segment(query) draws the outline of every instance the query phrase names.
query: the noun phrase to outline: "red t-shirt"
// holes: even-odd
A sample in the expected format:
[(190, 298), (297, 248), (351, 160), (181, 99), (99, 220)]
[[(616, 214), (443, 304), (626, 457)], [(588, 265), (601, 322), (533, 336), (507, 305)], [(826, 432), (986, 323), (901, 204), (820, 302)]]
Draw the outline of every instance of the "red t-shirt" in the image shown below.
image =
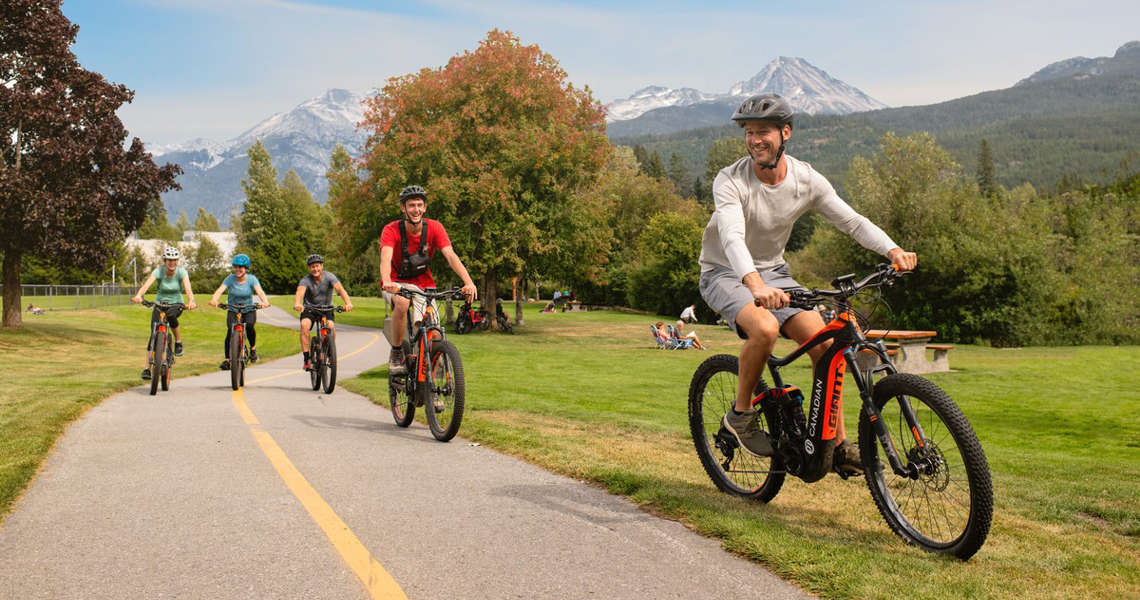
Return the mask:
[[(435, 282), (429, 269), (419, 276), (409, 279), (400, 279), (399, 272), (403, 259), (399, 220), (387, 224), (383, 229), (380, 239), (380, 248), (389, 247), (393, 248), (391, 267), (391, 274), (394, 282), (411, 283), (425, 289), (435, 286)], [(436, 250), (451, 246), (449, 238), (442, 224), (435, 220), (424, 218), (423, 221), (427, 228), (428, 236), (425, 250), (429, 257), (434, 255)], [(409, 253), (414, 253), (418, 250), (421, 236), (412, 233), (409, 227), (407, 245)]]

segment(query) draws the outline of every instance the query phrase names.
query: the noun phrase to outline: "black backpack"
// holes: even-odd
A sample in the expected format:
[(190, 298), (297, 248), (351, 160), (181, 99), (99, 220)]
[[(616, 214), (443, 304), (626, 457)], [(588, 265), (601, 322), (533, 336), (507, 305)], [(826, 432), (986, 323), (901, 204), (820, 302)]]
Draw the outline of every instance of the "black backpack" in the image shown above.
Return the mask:
[(401, 238), (402, 262), (398, 277), (404, 280), (413, 279), (427, 272), (430, 259), (426, 252), (426, 242), (428, 235), (428, 222), (424, 219), (418, 249), (414, 254), (409, 252), (407, 240), (406, 222), (400, 219), (399, 226)]

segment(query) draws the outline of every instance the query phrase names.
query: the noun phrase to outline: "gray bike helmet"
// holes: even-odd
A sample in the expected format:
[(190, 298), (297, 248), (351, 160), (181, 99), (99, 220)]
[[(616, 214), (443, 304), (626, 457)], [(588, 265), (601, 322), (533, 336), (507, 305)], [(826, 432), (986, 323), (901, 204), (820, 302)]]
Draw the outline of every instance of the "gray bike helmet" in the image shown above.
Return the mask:
[(776, 122), (782, 125), (792, 126), (794, 113), (793, 109), (785, 99), (776, 94), (768, 93), (751, 96), (742, 103), (730, 118), (743, 127), (745, 120), (767, 120)]
[(317, 263), (323, 263), (323, 257), (318, 254), (312, 254), (307, 257), (307, 265), (311, 265)]
[(400, 192), (399, 197), (400, 202), (402, 203), (411, 198), (417, 197), (422, 198), (425, 202), (427, 199), (427, 195), (426, 191), (423, 187), (416, 185), (411, 185), (406, 187)]

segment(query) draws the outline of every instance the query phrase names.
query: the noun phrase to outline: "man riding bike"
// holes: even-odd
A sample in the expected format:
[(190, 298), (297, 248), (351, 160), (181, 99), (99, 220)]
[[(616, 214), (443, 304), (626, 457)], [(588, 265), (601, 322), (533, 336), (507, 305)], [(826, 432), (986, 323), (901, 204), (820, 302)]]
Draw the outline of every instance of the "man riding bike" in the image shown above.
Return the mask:
[(412, 185), (404, 188), (399, 195), (404, 218), (387, 224), (382, 231), (380, 242), (380, 254), (381, 287), (384, 291), (386, 299), (394, 305), (389, 373), (401, 373), (406, 370), (402, 346), (407, 324), (406, 319), (410, 303), (408, 299), (395, 294), (400, 290), (398, 283), (410, 283), (426, 290), (436, 286), (427, 263), (437, 250), (442, 253), (451, 268), (463, 282), (462, 292), (471, 300), (476, 299), (476, 288), (462, 262), (454, 251), (445, 229), (440, 222), (425, 218), (427, 194), (422, 186)]
[(328, 319), (330, 331), (335, 332), (335, 311), (321, 311), (310, 307), (313, 306), (332, 306), (332, 292), (335, 290), (345, 303), (344, 310), (349, 312), (354, 308), (346, 291), (339, 280), (334, 274), (323, 270), (323, 257), (318, 254), (311, 254), (306, 260), (310, 272), (299, 281), (295, 296), (294, 310), (300, 312), (300, 340), (303, 356), (304, 370), (309, 371), (313, 369), (310, 354), (310, 332), (313, 322), (320, 322), (322, 314)]
[[(228, 304), (241, 304), (261, 308), (269, 306), (269, 302), (260, 285), (259, 279), (249, 271), (251, 264), (250, 258), (244, 254), (239, 254), (232, 257), (232, 272), (215, 291), (209, 304), (215, 307), (219, 306), (219, 300), (222, 292), (228, 290)], [(256, 347), (256, 310), (244, 313), (243, 322), (250, 348), (249, 362), (256, 362), (258, 358)], [(227, 311), (226, 335), (223, 343), (224, 352), (224, 361), (218, 366), (222, 370), (228, 370), (230, 366), (230, 345), (233, 329), (233, 325), (237, 318), (235, 312)], [(261, 301), (255, 305), (251, 299), (255, 293)]]
[[(760, 94), (746, 99), (731, 117), (744, 131), (748, 155), (721, 170), (712, 184), (715, 207), (702, 239), (700, 291), (707, 304), (724, 318), (745, 342), (741, 348), (735, 408), (726, 414), (722, 423), (750, 453), (765, 456), (772, 455), (771, 441), (759, 425), (757, 413), (750, 406), (751, 395), (781, 333), (801, 344), (825, 326), (818, 312), (788, 307), (787, 289), (803, 289), (792, 277), (782, 255), (794, 223), (804, 213), (812, 209), (868, 249), (884, 255), (904, 271), (916, 267), (917, 256), (898, 247), (886, 233), (844, 203), (827, 180), (806, 163), (785, 154), (785, 146), (792, 133), (793, 110), (786, 100), (775, 94)], [(842, 418), (838, 423), (834, 464), (837, 471), (860, 472), (861, 463), (857, 446), (847, 441)], [(808, 352), (814, 364), (831, 342), (816, 346)]]
[[(184, 301), (181, 293), (185, 292), (189, 301), (185, 307), (192, 310), (197, 308), (186, 268), (178, 266), (181, 256), (178, 247), (165, 247), (162, 256), (165, 265), (158, 267), (148, 276), (131, 301), (135, 303), (141, 303), (144, 295), (151, 285), (157, 282), (156, 295), (156, 303), (180, 304)], [(183, 356), (183, 346), (178, 318), (182, 312), (182, 308), (177, 307), (166, 310), (166, 318), (175, 338), (174, 356)], [(152, 311), (151, 324), (152, 329), (160, 320), (161, 309), (156, 305)], [(152, 374), (147, 366), (141, 373), (142, 380), (149, 380)], [(149, 353), (151, 349), (148, 342), (148, 364), (149, 366)]]

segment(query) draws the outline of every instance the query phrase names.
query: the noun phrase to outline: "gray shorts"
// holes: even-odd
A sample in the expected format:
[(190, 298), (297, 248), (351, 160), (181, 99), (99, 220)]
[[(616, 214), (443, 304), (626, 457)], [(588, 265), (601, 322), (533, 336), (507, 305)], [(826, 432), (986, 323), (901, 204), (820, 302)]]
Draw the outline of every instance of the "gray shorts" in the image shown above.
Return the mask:
[[(746, 334), (737, 328), (736, 319), (738, 314), (746, 305), (754, 303), (754, 297), (733, 270), (722, 267), (716, 267), (701, 273), (699, 283), (699, 291), (709, 307), (718, 313), (742, 339), (746, 339)], [(793, 289), (806, 289), (791, 277), (787, 263), (775, 269), (759, 273), (766, 285), (787, 291)], [(787, 307), (768, 311), (777, 319), (781, 331), (786, 321), (803, 310), (798, 308)]]

